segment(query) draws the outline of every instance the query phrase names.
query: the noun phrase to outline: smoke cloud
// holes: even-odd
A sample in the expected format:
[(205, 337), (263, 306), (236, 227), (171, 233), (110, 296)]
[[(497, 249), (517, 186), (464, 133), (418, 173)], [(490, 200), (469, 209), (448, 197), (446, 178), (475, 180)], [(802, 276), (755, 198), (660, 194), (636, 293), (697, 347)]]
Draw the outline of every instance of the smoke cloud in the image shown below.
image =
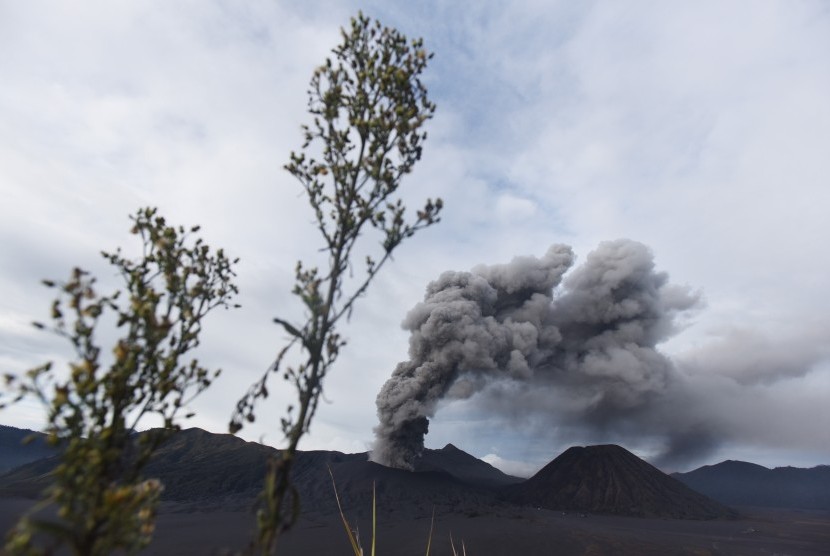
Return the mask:
[[(601, 243), (582, 265), (570, 271), (575, 259), (569, 246), (553, 245), (542, 258), (518, 257), (508, 264), (476, 267), (471, 272), (446, 272), (428, 286), (424, 300), (409, 312), (402, 326), (411, 332), (408, 360), (399, 364), (376, 398), (379, 420), (371, 459), (385, 465), (411, 470), (422, 451), (429, 423), (442, 400), (464, 399), (480, 393), (493, 410), (505, 415), (548, 413), (555, 422), (576, 421), (595, 430), (636, 425), (654, 417), (656, 410), (682, 394), (677, 384), (681, 379), (670, 360), (655, 348), (674, 333), (676, 316), (698, 304), (698, 297), (687, 288), (670, 285), (666, 273), (656, 272), (652, 253), (645, 245), (625, 239)], [(688, 452), (690, 442), (709, 443), (706, 432), (690, 427), (675, 427), (679, 434), (667, 442), (667, 451)]]

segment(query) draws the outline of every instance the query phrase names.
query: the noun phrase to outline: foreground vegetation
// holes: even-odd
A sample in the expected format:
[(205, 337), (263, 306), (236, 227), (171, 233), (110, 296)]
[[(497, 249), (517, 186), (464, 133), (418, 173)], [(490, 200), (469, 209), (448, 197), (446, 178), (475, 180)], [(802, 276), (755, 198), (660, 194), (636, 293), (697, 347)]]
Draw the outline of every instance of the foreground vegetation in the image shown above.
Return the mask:
[[(68, 374), (56, 371), (50, 362), (31, 370), (22, 377), (6, 376), (7, 385), (17, 400), (30, 394), (40, 400), (46, 409), (48, 443), (61, 448), (61, 463), (53, 473), (53, 482), (32, 514), (49, 504), (57, 507), (58, 522), (24, 516), (10, 534), (5, 548), (13, 554), (49, 553), (50, 549), (34, 547), (34, 533), (49, 535), (53, 547), (65, 545), (76, 555), (108, 554), (118, 549), (131, 553), (145, 547), (151, 540), (156, 507), (163, 486), (157, 480), (144, 478), (142, 472), (159, 446), (179, 428), (179, 417), (189, 402), (208, 387), (219, 374), (200, 365), (196, 359), (185, 361), (186, 355), (198, 346), (203, 318), (216, 307), (228, 307), (238, 288), (233, 284), (233, 264), (221, 250), (214, 252), (199, 239), (191, 239), (198, 230), (171, 226), (153, 209), (141, 209), (133, 218), (132, 232), (141, 238), (142, 257), (134, 262), (119, 252), (102, 254), (117, 269), (124, 287), (107, 296), (96, 291), (96, 278), (76, 267), (65, 283), (44, 282), (59, 293), (52, 305), (50, 329), (70, 342), (75, 352)], [(106, 323), (120, 333), (105, 363), (98, 340)], [(153, 418), (163, 426), (139, 435), (133, 435), (140, 423)]]
[[(156, 510), (163, 485), (142, 473), (153, 454), (179, 427), (188, 403), (220, 374), (185, 358), (198, 345), (204, 317), (216, 307), (230, 307), (235, 293), (233, 261), (194, 237), (199, 228), (173, 227), (151, 207), (135, 213), (132, 232), (141, 238), (142, 256), (132, 261), (119, 252), (103, 254), (123, 278), (123, 288), (107, 296), (97, 292), (95, 278), (76, 268), (66, 282), (44, 282), (59, 293), (52, 306), (52, 325), (46, 327), (68, 340), (76, 353), (67, 371), (56, 371), (49, 362), (20, 376), (6, 375), (8, 395), (2, 400), (3, 408), (30, 395), (41, 401), (46, 411), (49, 442), (62, 447), (62, 461), (40, 504), (9, 533), (5, 549), (12, 554), (50, 554), (62, 547), (77, 555), (101, 555), (121, 551), (132, 554), (147, 546), (152, 539)], [(342, 42), (312, 75), (307, 106), (313, 121), (304, 127), (302, 151), (291, 154), (286, 169), (299, 181), (311, 207), (324, 252), (323, 263), (297, 262), (293, 291), (306, 311), (303, 323), (274, 319), (291, 336), (261, 377), (238, 402), (229, 426), (233, 434), (255, 419), (255, 404), (268, 396), (269, 377), (279, 375), (294, 388), (297, 398), (280, 422), (287, 443), (280, 456), (269, 461), (257, 514), (257, 535), (243, 553), (274, 554), (279, 536), (296, 522), (301, 503), (290, 479), (299, 441), (310, 428), (326, 377), (346, 342), (337, 329), (338, 323), (351, 315), (356, 302), (403, 241), (438, 221), (442, 200), (429, 200), (411, 217), (397, 194), (403, 178), (420, 158), (426, 133), (422, 128), (436, 110), (420, 78), (431, 56), (422, 44), (359, 14), (342, 33)], [(119, 335), (108, 358), (95, 338), (112, 334)], [(35, 519), (36, 512), (49, 504), (58, 507), (58, 520)], [(150, 422), (163, 426), (137, 437), (133, 433)], [(378, 244), (374, 250), (367, 246), (366, 231), (373, 231)]]

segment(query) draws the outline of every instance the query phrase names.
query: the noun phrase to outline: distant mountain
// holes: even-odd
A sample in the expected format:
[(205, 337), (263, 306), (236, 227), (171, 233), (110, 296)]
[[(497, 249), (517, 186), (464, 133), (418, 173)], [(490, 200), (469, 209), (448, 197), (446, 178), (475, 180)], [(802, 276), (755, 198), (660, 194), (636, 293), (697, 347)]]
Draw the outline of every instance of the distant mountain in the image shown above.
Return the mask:
[(694, 489), (724, 504), (737, 505), (830, 510), (830, 466), (824, 465), (808, 469), (791, 467), (782, 467), (771, 469), (751, 463), (728, 460), (715, 465), (705, 466), (690, 472), (673, 474), (674, 477)]
[[(413, 517), (429, 515), (434, 507), (441, 511), (481, 512), (499, 505), (499, 496), (492, 487), (520, 481), (452, 446), (439, 450), (425, 450), (416, 473), (383, 467), (368, 460), (368, 453), (348, 454), (331, 451), (299, 451), (293, 470), (294, 484), (300, 494), (304, 510), (328, 513), (337, 511), (329, 469), (334, 475), (344, 508), (364, 513), (371, 510), (372, 488), (376, 485), (379, 508)], [(268, 457), (279, 455), (279, 450), (253, 442), (247, 442), (233, 435), (210, 433), (196, 428), (181, 431), (163, 445), (147, 467), (144, 476), (159, 478), (165, 486), (163, 500), (190, 503), (194, 508), (209, 507), (237, 508), (251, 505), (260, 491)], [(0, 478), (0, 496), (17, 496), (36, 497), (49, 483), (49, 474), (58, 462), (58, 458), (48, 458), (26, 464)]]
[[(507, 475), (450, 444), (439, 450), (425, 450), (414, 472), (388, 468), (369, 461), (366, 453), (350, 454), (328, 451), (306, 451), (298, 453), (293, 472), (294, 483), (300, 495), (304, 511), (332, 513), (336, 508), (329, 469), (334, 476), (343, 506), (348, 512), (365, 513), (370, 511), (374, 485), (379, 511), (404, 517), (428, 516), (433, 510), (471, 515), (491, 514), (515, 504), (575, 511), (624, 515), (700, 519), (730, 516), (731, 511), (662, 473), (619, 446), (597, 446), (569, 449), (527, 481)], [(215, 434), (194, 428), (179, 432), (161, 448), (146, 469), (145, 476), (159, 478), (165, 486), (163, 499), (187, 504), (194, 509), (249, 507), (259, 494), (268, 458), (279, 455), (279, 450), (227, 434)], [(58, 463), (57, 456), (29, 462), (0, 477), (0, 496), (36, 496), (50, 481), (50, 472)]]
[(46, 443), (46, 435), (42, 433), (8, 426), (0, 425), (0, 475), (18, 466), (54, 455), (57, 450)]
[(508, 496), (514, 502), (561, 510), (634, 516), (691, 519), (709, 519), (735, 516), (735, 512), (700, 494), (660, 471), (623, 448), (615, 445), (571, 447), (525, 482), (508, 488)]
[[(349, 454), (333, 451), (299, 451), (293, 470), (293, 479), (305, 510), (333, 512), (336, 507), (329, 470), (333, 472), (344, 507), (370, 509), (373, 483), (377, 487), (379, 505), (391, 508), (401, 506), (420, 515), (427, 515), (433, 506), (478, 506), (482, 503), (496, 503), (496, 495), (485, 487), (508, 484), (521, 480), (507, 475), (451, 445), (441, 450), (426, 450), (415, 473), (387, 468), (368, 461), (368, 453)], [(145, 475), (159, 478), (165, 486), (164, 499), (178, 501), (197, 501), (201, 503), (250, 503), (260, 491), (268, 457), (278, 455), (278, 450), (226, 434), (215, 434), (194, 428), (182, 431), (164, 445), (146, 469)]]
[(506, 474), (487, 463), (459, 449), (450, 443), (443, 448), (438, 450), (425, 449), (420, 459), (416, 462), (415, 471), (417, 472), (438, 470), (447, 472), (463, 482), (478, 486), (489, 487), (496, 487), (519, 483), (524, 480)]

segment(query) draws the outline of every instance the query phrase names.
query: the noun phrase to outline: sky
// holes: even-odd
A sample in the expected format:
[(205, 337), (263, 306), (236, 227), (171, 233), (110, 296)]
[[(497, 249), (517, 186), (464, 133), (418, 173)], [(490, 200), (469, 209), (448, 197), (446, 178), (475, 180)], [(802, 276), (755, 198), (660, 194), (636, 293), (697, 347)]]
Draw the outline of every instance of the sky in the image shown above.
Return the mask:
[[(726, 459), (743, 459), (769, 466), (830, 464), (830, 312), (828, 306), (830, 211), (830, 7), (819, 1), (586, 2), (486, 1), (164, 1), (0, 2), (0, 369), (18, 373), (48, 360), (66, 361), (70, 347), (29, 324), (47, 318), (51, 296), (39, 280), (65, 278), (74, 265), (94, 271), (104, 285), (118, 283), (98, 253), (119, 247), (136, 250), (127, 217), (141, 206), (156, 206), (173, 223), (202, 226), (202, 238), (238, 258), (239, 310), (212, 313), (206, 322), (199, 360), (224, 372), (212, 388), (191, 404), (197, 415), (186, 424), (224, 433), (235, 402), (271, 361), (287, 338), (271, 319), (302, 315), (291, 291), (294, 265), (322, 247), (299, 185), (282, 167), (301, 146), (308, 80), (339, 40), (339, 29), (359, 10), (412, 37), (422, 37), (435, 56), (423, 79), (437, 108), (422, 159), (400, 190), (410, 207), (437, 196), (445, 201), (442, 222), (405, 242), (359, 303), (343, 332), (350, 342), (325, 383), (324, 399), (302, 448), (363, 452), (372, 447), (377, 395), (399, 362), (408, 360), (409, 332), (400, 325), (441, 273), (510, 262), (516, 256), (542, 257), (553, 243), (571, 246), (578, 266), (603, 242), (625, 238), (646, 245), (656, 268), (700, 300), (676, 318), (675, 331), (656, 346), (690, 394), (670, 424), (691, 431), (701, 422), (717, 431), (717, 441), (670, 468), (680, 471)], [(604, 430), (558, 421), (556, 409), (495, 407), (484, 394), (441, 402), (431, 420), (426, 447), (452, 444), (509, 472), (528, 475), (571, 445), (618, 442), (646, 458), (659, 453), (666, 434), (610, 427)], [(279, 446), (279, 421), (293, 394), (275, 379), (270, 397), (240, 436)], [(37, 429), (43, 425), (43, 409), (31, 400), (0, 413), (3, 424)]]

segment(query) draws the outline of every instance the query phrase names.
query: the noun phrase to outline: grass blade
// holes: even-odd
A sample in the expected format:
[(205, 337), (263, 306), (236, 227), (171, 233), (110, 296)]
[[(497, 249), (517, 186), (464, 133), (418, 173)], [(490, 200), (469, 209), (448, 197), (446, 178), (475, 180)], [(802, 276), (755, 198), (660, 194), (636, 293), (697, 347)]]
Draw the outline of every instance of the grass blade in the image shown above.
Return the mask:
[(429, 556), (431, 546), (431, 542), (433, 534), (434, 524), (435, 508), (433, 507), (430, 530), (427, 547), (426, 550), (426, 556)]
[[(450, 539), (452, 552), (453, 556), (459, 556), (459, 555), (454, 544), (454, 540), (453, 539), (452, 534), (450, 534)], [(462, 538), (461, 548), (462, 546), (462, 552), (461, 556), (466, 556), (466, 547), (464, 542)]]
[(363, 551), (358, 540), (356, 539), (348, 522), (343, 512), (336, 486), (335, 480), (332, 472), (329, 466), (329, 473), (331, 477), (336, 501), (343, 525), (353, 550), (355, 556), (363, 556)]

